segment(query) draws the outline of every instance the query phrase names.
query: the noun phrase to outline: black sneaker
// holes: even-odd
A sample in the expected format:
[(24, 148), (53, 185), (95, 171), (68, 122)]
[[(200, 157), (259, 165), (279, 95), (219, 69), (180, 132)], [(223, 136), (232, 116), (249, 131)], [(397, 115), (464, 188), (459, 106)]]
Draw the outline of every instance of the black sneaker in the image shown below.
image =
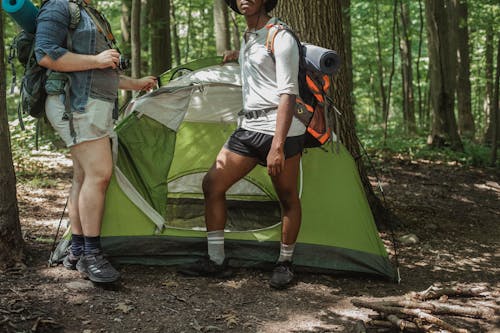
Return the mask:
[(76, 270), (77, 263), (78, 263), (81, 257), (82, 256), (74, 256), (71, 252), (65, 256), (62, 263), (65, 268), (69, 270)]
[(275, 267), (270, 281), (270, 286), (276, 289), (284, 289), (290, 286), (293, 280), (294, 276), (293, 268), (291, 261), (286, 261), (282, 262), (278, 262)]
[(93, 282), (100, 283), (111, 283), (117, 281), (121, 275), (119, 273), (101, 253), (96, 254), (88, 254), (83, 256), (78, 262), (76, 266), (77, 270), (87, 277)]
[(211, 260), (207, 257), (204, 257), (193, 263), (182, 266), (178, 271), (182, 274), (190, 276), (198, 276), (220, 278), (228, 278), (232, 276), (233, 272), (227, 265), (227, 257), (221, 265), (216, 264), (215, 262)]

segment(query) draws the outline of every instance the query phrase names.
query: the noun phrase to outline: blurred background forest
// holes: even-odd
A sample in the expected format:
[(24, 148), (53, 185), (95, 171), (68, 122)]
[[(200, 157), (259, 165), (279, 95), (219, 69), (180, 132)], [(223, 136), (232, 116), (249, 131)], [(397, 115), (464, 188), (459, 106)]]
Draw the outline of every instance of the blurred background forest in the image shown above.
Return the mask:
[[(423, 1), (396, 0), (392, 1), (343, 1), (343, 28), (345, 43), (345, 55), (344, 63), (352, 77), (351, 87), (357, 134), (369, 152), (376, 155), (397, 152), (416, 158), (452, 160), (462, 164), (478, 166), (494, 165), (493, 132), (499, 137), (498, 123), (495, 130), (495, 76), (499, 76), (496, 63), (499, 43), (500, 7), (497, 1), (469, 0)], [(228, 10), (223, 0), (120, 0), (105, 1), (101, 0), (94, 3), (110, 21), (122, 52), (132, 60), (127, 74), (137, 77), (148, 74), (159, 75), (170, 68), (195, 59), (221, 54), (224, 49), (238, 49), (241, 33), (246, 25), (241, 17)], [(34, 131), (21, 132), (17, 123), (18, 88), (11, 94), (7, 93), (8, 116), (11, 124), (14, 161), (21, 176), (25, 168), (32, 169), (26, 159), (35, 144)], [(5, 54), (9, 55), (9, 45), (20, 29), (3, 11)], [(44, 135), (41, 144), (53, 150), (54, 138)], [(8, 93), (12, 82), (12, 69), (9, 64), (6, 69)], [(441, 67), (433, 69), (431, 57), (442, 60)], [(22, 67), (16, 67), (18, 82), (22, 72)], [(121, 99), (122, 104), (132, 97), (124, 94)], [(28, 121), (28, 129), (36, 125), (33, 121)], [(433, 105), (441, 105), (440, 110), (433, 111)], [(438, 79), (435, 75), (435, 71), (441, 71)], [(300, 28), (295, 28), (300, 35)]]

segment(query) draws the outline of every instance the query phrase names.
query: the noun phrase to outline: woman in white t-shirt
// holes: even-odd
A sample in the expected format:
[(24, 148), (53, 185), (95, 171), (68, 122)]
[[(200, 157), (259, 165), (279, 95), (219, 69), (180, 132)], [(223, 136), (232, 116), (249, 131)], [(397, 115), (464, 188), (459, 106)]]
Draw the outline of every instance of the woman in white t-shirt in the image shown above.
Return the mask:
[(241, 69), (243, 100), (243, 110), (240, 114), (239, 127), (230, 137), (219, 153), (214, 164), (203, 180), (208, 246), (208, 257), (201, 260), (180, 270), (184, 274), (199, 276), (228, 277), (232, 274), (224, 254), (224, 229), (227, 215), (225, 193), (231, 186), (244, 177), (258, 164), (266, 166), (280, 201), (282, 209), (282, 234), (280, 252), (270, 283), (272, 287), (280, 289), (288, 287), (293, 279), (292, 257), (301, 222), (301, 207), (297, 187), (299, 165), (304, 143), (305, 126), (293, 116), (299, 91), (298, 77), (299, 63), (299, 52), (297, 43), (291, 34), (285, 31), (278, 32), (274, 41), (274, 60), (268, 53), (265, 45), (268, 32), (268, 25), (278, 23), (277, 19), (267, 15), (277, 4), (277, 0), (225, 0), (232, 10), (245, 16), (247, 26), (240, 51), (225, 51), (224, 61), (239, 61)]

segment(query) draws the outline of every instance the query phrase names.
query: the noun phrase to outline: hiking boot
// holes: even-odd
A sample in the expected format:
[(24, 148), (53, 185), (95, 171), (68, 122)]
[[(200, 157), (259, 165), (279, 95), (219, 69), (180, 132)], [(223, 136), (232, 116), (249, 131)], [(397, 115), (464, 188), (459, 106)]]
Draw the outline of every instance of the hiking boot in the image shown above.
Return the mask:
[(189, 276), (198, 276), (220, 278), (228, 278), (232, 276), (233, 272), (227, 265), (227, 259), (220, 265), (206, 257), (200, 259), (193, 263), (182, 266), (178, 271), (182, 274)]
[(87, 277), (93, 282), (100, 283), (109, 283), (114, 282), (118, 280), (120, 276), (119, 272), (114, 268), (112, 266), (108, 260), (104, 258), (103, 253), (98, 253), (94, 254), (88, 254), (81, 257), (76, 266), (77, 270)]
[(294, 276), (293, 268), (291, 261), (285, 261), (283, 262), (278, 262), (274, 268), (272, 276), (270, 280), (270, 286), (276, 289), (284, 289), (290, 286), (293, 280)]
[(71, 252), (65, 256), (62, 263), (65, 268), (69, 270), (76, 270), (77, 263), (78, 263), (81, 257), (82, 256), (74, 256)]

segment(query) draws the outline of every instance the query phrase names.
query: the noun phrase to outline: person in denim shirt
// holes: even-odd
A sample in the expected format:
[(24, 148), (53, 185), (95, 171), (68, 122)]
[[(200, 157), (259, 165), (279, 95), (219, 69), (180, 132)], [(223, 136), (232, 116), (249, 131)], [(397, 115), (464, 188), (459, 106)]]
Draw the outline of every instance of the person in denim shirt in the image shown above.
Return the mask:
[[(67, 74), (69, 85), (69, 95), (50, 91), (46, 103), (46, 114), (52, 125), (70, 149), (73, 163), (73, 179), (68, 204), (72, 235), (71, 251), (62, 263), (66, 268), (77, 269), (94, 282), (107, 283), (116, 281), (120, 275), (103, 256), (100, 243), (100, 234), (104, 205), (105, 193), (111, 177), (113, 165), (110, 138), (113, 134), (113, 112), (117, 98), (118, 89), (135, 90), (148, 90), (156, 86), (156, 78), (152, 76), (135, 79), (120, 74), (117, 68), (120, 55), (118, 51), (109, 41), (109, 26), (103, 17), (89, 5), (90, 0), (85, 0), (86, 9), (80, 7), (80, 20), (75, 29), (70, 29), (70, 9), (68, 0), (50, 0), (41, 7), (37, 20), (35, 54), (40, 65), (53, 71)], [(67, 35), (71, 35), (71, 52), (68, 48)]]

